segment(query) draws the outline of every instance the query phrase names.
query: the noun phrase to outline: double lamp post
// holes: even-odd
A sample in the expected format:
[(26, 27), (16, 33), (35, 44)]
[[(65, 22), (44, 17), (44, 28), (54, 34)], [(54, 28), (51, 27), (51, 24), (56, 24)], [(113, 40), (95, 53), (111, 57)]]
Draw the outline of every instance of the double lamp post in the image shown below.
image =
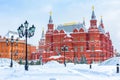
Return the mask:
[[(15, 45), (16, 47), (18, 43), (18, 39), (14, 40), (14, 35), (13, 37), (12, 35), (10, 40), (8, 39), (6, 39), (7, 46), (11, 46), (11, 58), (10, 67), (13, 67), (13, 46)], [(14, 43), (15, 43), (16, 44), (14, 44)]]
[(25, 37), (26, 41), (26, 49), (25, 62), (25, 70), (28, 71), (28, 58), (27, 45), (27, 38), (29, 38), (33, 36), (34, 36), (35, 28), (33, 24), (31, 28), (30, 26), (28, 30), (28, 24), (29, 24), (26, 20), (23, 27), (23, 24), (21, 24), (21, 25), (18, 29), (17, 28), (18, 32), (20, 38)]

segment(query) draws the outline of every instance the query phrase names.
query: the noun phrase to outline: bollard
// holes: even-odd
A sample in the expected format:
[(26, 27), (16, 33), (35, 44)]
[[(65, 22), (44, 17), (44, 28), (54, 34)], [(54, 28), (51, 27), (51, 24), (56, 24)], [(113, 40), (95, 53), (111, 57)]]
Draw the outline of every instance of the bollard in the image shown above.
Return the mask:
[(119, 64), (117, 64), (116, 71), (116, 73), (119, 73)]
[(90, 63), (90, 68), (91, 70), (92, 66)]

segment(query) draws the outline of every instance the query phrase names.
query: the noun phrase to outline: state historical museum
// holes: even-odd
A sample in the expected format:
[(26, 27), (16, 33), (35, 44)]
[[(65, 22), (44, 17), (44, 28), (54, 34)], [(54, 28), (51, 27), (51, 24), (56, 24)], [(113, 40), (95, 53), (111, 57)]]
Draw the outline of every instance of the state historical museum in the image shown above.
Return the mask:
[(109, 32), (105, 32), (103, 21), (101, 16), (100, 24), (98, 26), (97, 23), (96, 17), (95, 15), (94, 8), (93, 8), (90, 22), (90, 26), (87, 30), (85, 26), (85, 22), (83, 19), (83, 23), (65, 23), (67, 24), (57, 26), (56, 30), (55, 28), (54, 30), (54, 25), (51, 14), (50, 15), (48, 26), (48, 28), (45, 34), (43, 29), (42, 34), (40, 41), (39, 42), (39, 50), (40, 56), (42, 59), (43, 63), (48, 62), (46, 61), (54, 60), (58, 61), (62, 63), (63, 63), (65, 59), (66, 62), (75, 62), (80, 63), (83, 59), (85, 62), (86, 63), (96, 62), (100, 62), (110, 58), (114, 56), (114, 50), (110, 36)]

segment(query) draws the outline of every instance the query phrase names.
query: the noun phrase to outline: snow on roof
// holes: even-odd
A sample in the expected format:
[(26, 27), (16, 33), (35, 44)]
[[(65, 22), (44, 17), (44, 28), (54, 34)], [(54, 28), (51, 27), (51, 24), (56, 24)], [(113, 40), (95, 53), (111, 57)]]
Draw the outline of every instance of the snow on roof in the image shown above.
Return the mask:
[[(103, 50), (94, 50), (94, 52), (102, 52), (101, 51)], [(92, 50), (87, 50), (87, 52), (93, 52)]]
[(71, 37), (70, 33), (69, 32), (65, 32), (69, 38), (70, 37)]
[(94, 50), (97, 51), (103, 51), (101, 50)]
[(111, 58), (101, 63), (100, 65), (107, 65), (116, 66), (116, 64), (120, 64), (120, 57), (114, 57), (112, 58)]
[(57, 59), (63, 56), (58, 55), (60, 56), (52, 56), (48, 58), (53, 59), (51, 58), (56, 59)]

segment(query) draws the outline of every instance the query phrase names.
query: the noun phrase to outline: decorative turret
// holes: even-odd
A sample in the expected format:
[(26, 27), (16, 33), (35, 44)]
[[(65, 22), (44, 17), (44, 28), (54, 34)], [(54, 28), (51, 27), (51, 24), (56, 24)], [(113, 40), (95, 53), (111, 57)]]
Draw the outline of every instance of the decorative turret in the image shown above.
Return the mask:
[(53, 28), (54, 30), (53, 26), (54, 26), (52, 18), (52, 11), (50, 11), (50, 13), (48, 14), (50, 14), (48, 26), (48, 32), (53, 32)]
[(44, 32), (44, 28), (43, 26), (42, 32), (41, 39), (45, 39)]
[(104, 27), (103, 23), (102, 16), (101, 17), (100, 25), (104, 30)]
[(100, 32), (104, 34), (105, 32), (103, 23), (102, 16), (101, 17), (100, 23), (98, 27), (98, 28)]
[(94, 11), (94, 6), (92, 6), (92, 14), (90, 22), (90, 27), (93, 28), (97, 28), (97, 22), (96, 17)]
[(92, 13), (91, 20), (96, 20), (96, 17), (94, 11), (94, 6), (92, 6)]
[(45, 36), (46, 41), (44, 41), (48, 44), (50, 44), (50, 48), (47, 48), (48, 50), (53, 51), (53, 44), (52, 46), (53, 42), (53, 38), (54, 26), (52, 18), (52, 11), (49, 12), (50, 15), (49, 19), (48, 28), (47, 32)]
[(85, 27), (85, 17), (83, 17), (83, 24)]
[(52, 17), (52, 11), (50, 11), (49, 23), (50, 24), (54, 23), (53, 22)]
[(43, 27), (41, 37), (39, 42), (39, 46), (41, 46), (45, 44), (45, 38), (44, 29)]

